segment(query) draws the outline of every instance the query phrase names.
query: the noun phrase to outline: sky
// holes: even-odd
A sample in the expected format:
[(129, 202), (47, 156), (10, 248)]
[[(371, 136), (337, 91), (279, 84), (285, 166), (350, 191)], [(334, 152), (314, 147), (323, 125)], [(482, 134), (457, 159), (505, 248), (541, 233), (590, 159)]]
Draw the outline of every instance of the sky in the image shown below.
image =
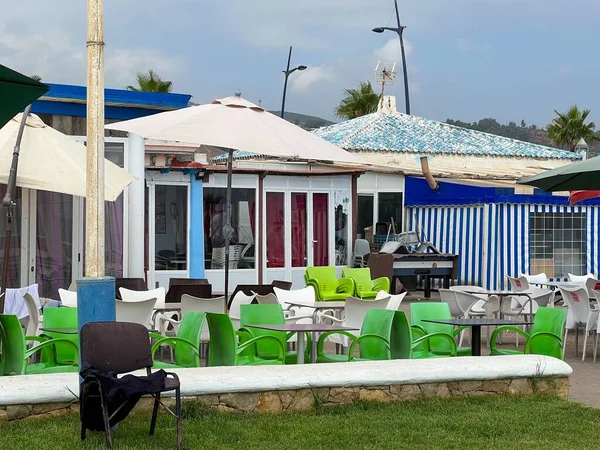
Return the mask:
[[(393, 0), (162, 0), (105, 0), (106, 87), (121, 88), (133, 83), (136, 72), (152, 69), (174, 84), (174, 92), (191, 94), (195, 103), (203, 103), (241, 91), (244, 97), (271, 110), (279, 110), (289, 46), (293, 46), (292, 65), (307, 65), (307, 70), (290, 75), (285, 110), (336, 120), (333, 110), (343, 97), (344, 89), (356, 87), (361, 80), (375, 82), (375, 67), (379, 61), (397, 62), (395, 85), (386, 87), (386, 93), (396, 95), (399, 110), (405, 107), (399, 42), (395, 32), (373, 33), (371, 28), (392, 25)], [(590, 117), (600, 126), (600, 91), (597, 87), (600, 71), (597, 34), (600, 0), (399, 0), (401, 23), (407, 27), (404, 32), (412, 113), (435, 120), (458, 119), (471, 122), (487, 117), (544, 126), (550, 122), (556, 110), (565, 110), (572, 104), (592, 110)], [(0, 63), (29, 75), (38, 74), (45, 82), (86, 85), (86, 2), (82, 0), (30, 0), (19, 2), (0, 0)]]

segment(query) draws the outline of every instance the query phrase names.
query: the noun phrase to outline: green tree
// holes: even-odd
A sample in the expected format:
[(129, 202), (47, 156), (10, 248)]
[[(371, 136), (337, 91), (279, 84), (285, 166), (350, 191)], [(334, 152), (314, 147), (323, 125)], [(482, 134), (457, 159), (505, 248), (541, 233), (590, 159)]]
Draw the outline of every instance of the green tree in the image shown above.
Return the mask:
[(33, 75), (31, 76), (30, 77), (30, 78), (36, 81), (41, 82), (42, 78), (38, 75)]
[(171, 92), (173, 87), (171, 81), (163, 81), (159, 75), (151, 69), (143, 73), (137, 73), (136, 78), (136, 86), (130, 85), (125, 88), (128, 90), (142, 92), (156, 92), (167, 93)]
[(368, 82), (360, 82), (358, 89), (348, 89), (344, 90), (345, 97), (335, 109), (335, 116), (345, 119), (351, 119), (376, 112), (379, 104), (380, 96), (374, 92), (371, 83), (367, 81)]
[(589, 144), (593, 141), (600, 140), (595, 134), (595, 125), (593, 122), (585, 123), (590, 111), (589, 109), (580, 110), (575, 104), (565, 113), (560, 113), (555, 110), (556, 116), (547, 128), (548, 136), (557, 146), (566, 147), (573, 151), (578, 141), (582, 138)]

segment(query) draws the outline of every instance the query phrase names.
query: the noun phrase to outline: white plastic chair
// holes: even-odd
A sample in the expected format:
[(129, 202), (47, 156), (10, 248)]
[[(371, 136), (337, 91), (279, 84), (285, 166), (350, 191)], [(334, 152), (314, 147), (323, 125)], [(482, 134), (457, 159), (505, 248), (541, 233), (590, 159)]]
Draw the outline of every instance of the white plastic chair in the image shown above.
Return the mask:
[(560, 286), (559, 288), (563, 298), (568, 308), (565, 336), (564, 340), (565, 344), (563, 348), (563, 359), (566, 349), (568, 330), (576, 330), (576, 356), (578, 352), (578, 336), (580, 327), (585, 329), (585, 335), (583, 349), (582, 361), (584, 361), (585, 357), (588, 334), (592, 331), (597, 330), (599, 310), (592, 305), (587, 290), (583, 287), (564, 287)]
[(472, 299), (474, 296), (478, 300), (471, 304), (470, 311), (470, 315), (485, 316), (486, 312), (487, 302), (492, 300), (485, 294), (479, 294), (476, 292), (483, 292), (486, 290), (482, 287), (478, 286), (470, 286), (467, 285), (463, 286), (451, 286), (450, 290), (454, 291), (459, 294), (457, 298), (462, 302), (467, 303), (467, 298)]
[(581, 276), (575, 275), (568, 273), (568, 278), (570, 282), (579, 284), (584, 285), (586, 284), (587, 280), (591, 278), (595, 278), (595, 275), (591, 273)]
[[(341, 326), (356, 328), (355, 334), (356, 332), (358, 334), (361, 328), (365, 317), (368, 311), (375, 308), (380, 309), (386, 309), (389, 299), (387, 298), (376, 300), (367, 300), (359, 299), (351, 296), (346, 299), (343, 320), (332, 315), (324, 314), (321, 316), (321, 320), (326, 319)], [(347, 348), (349, 344), (349, 340), (346, 336), (338, 334), (333, 334), (328, 339), (332, 342), (341, 346)]]
[(249, 296), (245, 294), (241, 291), (238, 291), (232, 300), (228, 313), (236, 329), (239, 329), (240, 325), (241, 309), (241, 305), (247, 304), (251, 304), (256, 296), (255, 294)]
[[(484, 304), (478, 308), (473, 309), (475, 305), (481, 305), (481, 302), (485, 302), (479, 296), (457, 289), (439, 289), (440, 296), (442, 301), (448, 303), (452, 317), (461, 318), (484, 317), (486, 313)], [(460, 333), (459, 342), (459, 347), (462, 346), (465, 330)]]
[(77, 292), (63, 289), (59, 288), (58, 291), (62, 306), (69, 307), (77, 307)]
[[(155, 306), (160, 308), (165, 306), (166, 291), (164, 287), (160, 287), (150, 290), (144, 290), (140, 291), (128, 289), (120, 286), (119, 291), (123, 302), (135, 302), (144, 301), (152, 298), (156, 299)], [(155, 312), (151, 318), (150, 325), (154, 328), (161, 334), (165, 334), (166, 329), (160, 327), (167, 324), (161, 320), (165, 317), (171, 317), (178, 320), (181, 318), (177, 312), (169, 312), (163, 313)]]
[(290, 313), (294, 316), (312, 317), (314, 312), (314, 308), (305, 307), (291, 306), (289, 302), (310, 304), (316, 301), (316, 295), (313, 286), (308, 286), (304, 288), (295, 290), (286, 290), (275, 287), (273, 288), (274, 292), (284, 311), (284, 313)]
[[(43, 319), (42, 315), (40, 314), (40, 310), (33, 296), (29, 293), (24, 293), (23, 297), (28, 311), (28, 323), (26, 331), (26, 336), (35, 336), (39, 335), (40, 330), (39, 329)], [(28, 344), (34, 344), (34, 341), (29, 341)]]
[(586, 280), (585, 285), (586, 288), (588, 292), (588, 294), (590, 298), (594, 298), (593, 290), (594, 291), (599, 291), (600, 289), (600, 280), (594, 277), (591, 277)]
[[(598, 334), (600, 331), (600, 326), (595, 327), (597, 328), (596, 333), (594, 339), (594, 346), (593, 344), (594, 356), (593, 361), (595, 364), (596, 360), (598, 344)], [(596, 300), (597, 304), (600, 304), (600, 289), (592, 289), (591, 292), (593, 296)], [(565, 341), (566, 343), (566, 339), (565, 337)]]
[(256, 299), (259, 304), (280, 304), (280, 303), (277, 297), (274, 293), (269, 293), (265, 295), (260, 295), (253, 292), (256, 296)]
[(369, 242), (365, 239), (356, 239), (354, 247), (353, 259), (353, 267), (366, 267), (365, 263), (364, 256), (370, 253), (370, 246)]
[(385, 309), (392, 310), (399, 310), (400, 307), (403, 300), (407, 294), (407, 292), (402, 292), (404, 293), (394, 295), (390, 294), (383, 290), (381, 290), (376, 294), (375, 300), (388, 299), (388, 303)]
[(520, 273), (518, 278), (525, 278), (528, 282), (531, 286), (531, 284), (540, 283), (546, 283), (549, 281), (547, 276), (545, 273), (535, 274), (537, 275), (532, 275)]
[(135, 301), (130, 301), (116, 300), (116, 322), (129, 322), (141, 324), (148, 328), (153, 327), (152, 320), (152, 315), (157, 299), (152, 297), (151, 299)]
[[(201, 298), (192, 296), (188, 294), (183, 294), (181, 298), (181, 320), (176, 320), (171, 318), (165, 317), (160, 320), (170, 323), (176, 332), (183, 318), (187, 312), (223, 313), (225, 312), (225, 298), (224, 296), (212, 298)], [(210, 340), (208, 325), (202, 327), (200, 342), (209, 342)]]

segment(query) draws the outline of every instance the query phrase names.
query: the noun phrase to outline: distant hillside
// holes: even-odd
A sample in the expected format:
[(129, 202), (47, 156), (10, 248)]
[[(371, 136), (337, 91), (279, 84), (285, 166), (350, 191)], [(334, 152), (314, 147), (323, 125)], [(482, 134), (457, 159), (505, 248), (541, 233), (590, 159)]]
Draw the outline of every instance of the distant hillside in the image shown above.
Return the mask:
[[(473, 123), (465, 122), (458, 120), (447, 119), (446, 123), (457, 126), (506, 137), (551, 147), (556, 147), (552, 141), (547, 137), (547, 132), (544, 128), (540, 128), (535, 125), (527, 126), (523, 120), (520, 126), (511, 121), (508, 125), (501, 124), (496, 119), (490, 118), (486, 118)], [(590, 157), (595, 156), (600, 152), (600, 142), (596, 141), (588, 144), (590, 148)], [(595, 133), (600, 136), (600, 132)]]
[[(289, 112), (285, 112), (285, 119), (305, 129), (310, 130), (334, 124), (334, 122), (314, 116), (311, 116), (297, 113)], [(280, 111), (268, 111), (278, 116), (280, 115)]]

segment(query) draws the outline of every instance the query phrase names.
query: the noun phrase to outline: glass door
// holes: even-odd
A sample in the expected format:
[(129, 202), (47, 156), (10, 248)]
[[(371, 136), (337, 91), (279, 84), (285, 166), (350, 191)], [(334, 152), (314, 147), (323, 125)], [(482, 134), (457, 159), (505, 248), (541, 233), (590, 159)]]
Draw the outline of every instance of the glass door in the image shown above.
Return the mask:
[(308, 193), (291, 193), (291, 260), (292, 264), (291, 271), (291, 280), (295, 287), (302, 287), (304, 283), (303, 279), (306, 267), (308, 264), (308, 228), (307, 223), (308, 197)]
[(286, 274), (286, 201), (284, 192), (266, 192), (265, 197), (265, 217), (264, 228), (266, 236), (265, 240), (266, 244), (264, 252), (266, 269), (265, 272), (266, 283), (270, 283), (274, 280), (286, 280)]
[(150, 184), (149, 212), (148, 210), (149, 230), (148, 242), (149, 246), (149, 287), (156, 287), (161, 286), (168, 288), (170, 277), (188, 277), (188, 238), (189, 184), (176, 183), (164, 184)]
[(329, 219), (328, 215), (329, 211), (328, 193), (312, 193), (312, 210), (313, 214), (312, 223), (313, 232), (312, 239), (312, 251), (313, 255), (312, 266), (329, 266)]

